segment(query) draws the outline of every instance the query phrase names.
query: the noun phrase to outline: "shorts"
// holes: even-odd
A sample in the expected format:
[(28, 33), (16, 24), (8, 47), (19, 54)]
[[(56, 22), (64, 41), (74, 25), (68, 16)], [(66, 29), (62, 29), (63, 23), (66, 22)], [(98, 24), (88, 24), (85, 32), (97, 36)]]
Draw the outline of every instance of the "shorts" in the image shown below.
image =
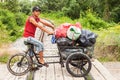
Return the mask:
[(39, 52), (44, 51), (43, 43), (36, 39), (32, 37), (29, 37), (23, 40), (26, 41), (34, 45), (34, 50), (36, 54), (39, 54)]

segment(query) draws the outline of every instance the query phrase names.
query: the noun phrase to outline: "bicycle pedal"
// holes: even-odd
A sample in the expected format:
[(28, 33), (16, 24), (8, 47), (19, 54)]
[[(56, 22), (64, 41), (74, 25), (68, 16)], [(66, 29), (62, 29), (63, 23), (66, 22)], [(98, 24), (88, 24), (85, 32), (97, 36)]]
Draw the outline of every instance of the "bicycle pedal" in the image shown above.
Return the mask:
[(44, 66), (40, 64), (38, 65), (36, 66), (38, 67), (42, 67)]
[(40, 69), (38, 67), (34, 67), (29, 70), (35, 71)]

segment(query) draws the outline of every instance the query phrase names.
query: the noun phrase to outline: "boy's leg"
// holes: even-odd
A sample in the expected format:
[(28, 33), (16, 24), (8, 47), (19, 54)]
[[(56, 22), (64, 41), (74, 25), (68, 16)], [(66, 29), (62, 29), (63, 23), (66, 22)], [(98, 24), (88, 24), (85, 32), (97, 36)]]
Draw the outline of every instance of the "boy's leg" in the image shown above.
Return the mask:
[(39, 54), (40, 59), (39, 62), (45, 66), (47, 67), (50, 66), (46, 63), (45, 62), (43, 58), (43, 51), (40, 51)]
[(44, 64), (43, 55), (43, 51), (40, 51), (39, 53), (40, 61), (39, 59), (40, 63)]

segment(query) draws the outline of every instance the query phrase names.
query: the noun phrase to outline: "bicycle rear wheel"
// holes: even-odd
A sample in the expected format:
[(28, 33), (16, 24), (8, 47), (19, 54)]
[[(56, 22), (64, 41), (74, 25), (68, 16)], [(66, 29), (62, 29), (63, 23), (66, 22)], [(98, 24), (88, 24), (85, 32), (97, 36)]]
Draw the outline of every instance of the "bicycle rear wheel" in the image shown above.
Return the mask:
[(22, 53), (17, 53), (19, 54), (16, 54), (10, 57), (9, 61), (8, 59), (7, 67), (10, 73), (16, 76), (21, 76), (25, 74), (29, 71), (30, 67), (30, 58), (26, 56), (26, 55)]
[(92, 64), (91, 66), (91, 62), (90, 59), (87, 55), (77, 52), (75, 53), (71, 53), (73, 54), (69, 55), (66, 61), (66, 68), (67, 70), (72, 76), (77, 77), (84, 77), (85, 76), (90, 72)]

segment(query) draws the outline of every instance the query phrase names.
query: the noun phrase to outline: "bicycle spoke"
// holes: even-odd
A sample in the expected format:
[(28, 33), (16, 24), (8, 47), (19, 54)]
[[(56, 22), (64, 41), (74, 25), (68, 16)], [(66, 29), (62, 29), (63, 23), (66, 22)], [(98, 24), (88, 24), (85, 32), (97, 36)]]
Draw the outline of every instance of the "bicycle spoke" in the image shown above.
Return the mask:
[(17, 69), (17, 67), (16, 66), (12, 66), (12, 70), (16, 71)]
[(18, 74), (18, 69), (20, 68), (17, 68), (16, 71)]
[(17, 77), (15, 76), (14, 80), (16, 80)]
[(24, 68), (20, 68), (25, 71), (27, 69)]

